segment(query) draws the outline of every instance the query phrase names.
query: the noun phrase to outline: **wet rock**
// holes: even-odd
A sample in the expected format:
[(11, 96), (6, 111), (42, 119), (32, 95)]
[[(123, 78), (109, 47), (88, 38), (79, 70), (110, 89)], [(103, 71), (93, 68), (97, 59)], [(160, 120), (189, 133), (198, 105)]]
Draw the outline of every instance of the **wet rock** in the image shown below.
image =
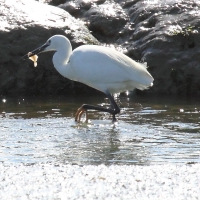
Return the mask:
[(54, 5), (58, 5), (66, 2), (66, 0), (45, 0), (45, 3), (48, 3)]
[[(95, 0), (91, 1), (83, 0), (72, 0), (64, 1), (44, 0), (45, 3), (55, 4), (68, 12), (58, 10), (61, 14), (56, 12), (47, 16), (47, 13), (42, 17), (35, 14), (34, 6), (31, 16), (28, 16), (29, 9), (23, 12), (18, 8), (18, 13), (14, 15), (15, 7), (1, 7), (3, 15), (1, 19), (2, 21), (0, 43), (5, 50), (0, 58), (0, 85), (4, 85), (2, 91), (16, 90), (18, 84), (23, 91), (27, 91), (42, 90), (39, 86), (40, 82), (43, 83), (42, 92), (49, 91), (62, 91), (64, 78), (59, 79), (60, 83), (58, 85), (56, 78), (50, 83), (49, 76), (53, 76), (55, 71), (52, 66), (50, 55), (41, 55), (39, 59), (39, 67), (35, 69), (29, 67), (32, 65), (31, 60), (23, 69), (19, 69), (23, 64), (18, 67), (17, 55), (21, 55), (35, 47), (39, 44), (43, 43), (50, 35), (57, 33), (65, 34), (71, 39), (74, 48), (75, 47), (85, 43), (95, 43), (96, 40), (90, 34), (81, 21), (85, 22), (85, 24), (91, 32), (99, 41), (119, 47), (126, 48), (129, 56), (134, 59), (143, 62), (147, 62), (148, 69), (155, 79), (154, 86), (150, 89), (142, 92), (165, 94), (200, 95), (200, 48), (200, 14), (199, 12), (200, 2), (196, 1), (190, 1), (168, 0), (164, 2), (155, 0)], [(73, 83), (63, 88), (74, 88), (77, 83)], [(16, 78), (17, 73), (22, 73), (30, 78), (22, 78), (22, 74)], [(26, 1), (18, 0), (14, 6), (18, 6), (19, 2), (25, 2), (23, 6), (27, 5)], [(78, 22), (67, 13), (67, 12), (80, 19)], [(46, 80), (48, 77), (48, 83), (53, 89), (47, 87)], [(41, 56), (49, 58), (47, 60), (41, 59)], [(9, 26), (5, 28), (5, 24), (9, 22)], [(10, 77), (3, 81), (3, 77)], [(23, 40), (26, 46), (21, 45)], [(34, 88), (30, 83), (34, 83)], [(49, 61), (48, 65), (44, 64)], [(37, 76), (37, 80), (33, 79)], [(44, 67), (41, 67), (41, 62)]]
[(147, 62), (150, 71), (155, 79), (153, 88), (147, 92), (171, 94), (193, 95), (200, 94), (200, 58), (199, 54), (200, 50), (199, 48), (200, 40), (200, 14), (198, 10), (200, 3), (181, 1), (176, 2), (168, 0), (164, 3), (157, 3), (152, 4), (147, 1), (139, 1), (127, 9), (132, 25), (132, 30), (125, 29), (124, 32), (129, 32), (121, 39), (124, 43), (126, 40), (126, 47), (128, 48), (128, 52), (131, 57), (137, 60), (141, 60)]
[(91, 8), (92, 2), (93, 1), (76, 0), (78, 1), (67, 1), (66, 3), (58, 5), (60, 6), (57, 6), (65, 10), (71, 14), (73, 16), (77, 18), (77, 17), (81, 18), (81, 17), (84, 13), (85, 12)]
[(83, 7), (93, 4), (101, 4), (105, 2), (107, 0), (43, 0), (43, 3), (46, 3), (51, 5), (55, 5), (64, 6), (69, 4), (69, 5), (71, 4), (73, 6), (72, 4), (81, 5), (79, 6)]
[(58, 74), (58, 73), (54, 68), (52, 62), (52, 53), (44, 54), (39, 54), (38, 67), (34, 68), (31, 60), (22, 60), (21, 57), (29, 51), (34, 49), (45, 42), (50, 36), (57, 34), (65, 35), (71, 40), (73, 48), (83, 44), (98, 44), (98, 42), (90, 33), (81, 21), (75, 19), (65, 11), (61, 9), (36, 2), (37, 1), (28, 1), (24, 0), (10, 1), (5, 0), (1, 2), (0, 35), (0, 44), (1, 48), (0, 65), (0, 94), (14, 93), (37, 94), (48, 94), (46, 93), (55, 94), (71, 93), (76, 92), (85, 91), (89, 88), (81, 84), (72, 82)]
[(119, 37), (121, 29), (124, 27), (128, 20), (128, 17), (120, 5), (113, 3), (104, 3), (104, 4), (91, 7), (84, 15), (84, 20), (89, 22), (88, 23), (88, 28), (93, 32), (94, 36), (101, 40), (102, 36), (106, 42), (109, 43), (113, 42), (113, 39), (115, 39)]
[(67, 2), (58, 6), (59, 7), (65, 10), (75, 17), (83, 20), (86, 24), (86, 25), (92, 33), (96, 38), (107, 43), (110, 43), (115, 42), (116, 38), (118, 38), (121, 33), (120, 32), (126, 24), (128, 20), (128, 16), (127, 15), (120, 5), (111, 0), (112, 1), (98, 0), (100, 1), (95, 0), (91, 1), (83, 0), (70, 0), (72, 1), (67, 1)]
[(80, 15), (80, 8), (79, 4), (75, 3), (67, 2), (65, 3), (58, 6), (58, 7), (65, 10), (71, 14), (72, 16), (77, 17)]
[[(87, 22), (86, 24), (91, 31), (92, 34), (102, 42), (117, 45), (127, 49), (127, 54), (134, 59), (139, 61), (146, 62), (149, 67), (148, 70), (151, 72), (155, 79), (153, 88), (144, 92), (151, 93), (177, 94), (188, 95), (193, 95), (200, 94), (200, 58), (199, 54), (200, 34), (200, 16), (199, 12), (200, 2), (172, 0), (168, 0), (164, 2), (160, 1), (140, 0), (109, 0), (100, 3), (100, 6), (92, 2), (90, 9), (79, 9), (78, 17)], [(71, 0), (70, 3), (79, 2), (76, 0)], [(73, 15), (74, 15), (71, 11), (67, 10)]]

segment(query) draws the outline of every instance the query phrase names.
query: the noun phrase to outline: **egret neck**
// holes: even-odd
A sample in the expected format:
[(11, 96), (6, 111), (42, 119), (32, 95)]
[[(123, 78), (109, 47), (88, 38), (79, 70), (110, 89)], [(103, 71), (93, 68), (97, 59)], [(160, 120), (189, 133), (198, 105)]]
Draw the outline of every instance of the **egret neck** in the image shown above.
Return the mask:
[(56, 50), (56, 51), (53, 57), (53, 62), (54, 66), (56, 69), (61, 75), (70, 79), (69, 77), (70, 77), (69, 60), (70, 57), (72, 53), (72, 47), (69, 41), (70, 40), (66, 40), (66, 43), (63, 43), (63, 45), (58, 47)]

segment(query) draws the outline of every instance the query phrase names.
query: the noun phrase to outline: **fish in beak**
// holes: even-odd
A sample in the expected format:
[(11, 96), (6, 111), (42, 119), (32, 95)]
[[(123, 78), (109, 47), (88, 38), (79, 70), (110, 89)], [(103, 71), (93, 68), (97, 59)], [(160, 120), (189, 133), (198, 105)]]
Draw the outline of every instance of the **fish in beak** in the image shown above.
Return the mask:
[(50, 44), (46, 43), (45, 44), (36, 49), (32, 51), (27, 53), (27, 54), (22, 57), (22, 59), (25, 59), (23, 60), (28, 59), (29, 59), (33, 61), (34, 63), (34, 67), (38, 66), (37, 65), (37, 62), (38, 58), (37, 54), (41, 53), (45, 51), (46, 47), (50, 46), (48, 45)]
[(38, 54), (44, 51), (45, 51), (46, 47), (50, 46), (48, 45), (50, 44), (46, 43), (45, 44), (34, 50), (24, 55), (22, 58), (22, 59), (26, 60), (24, 59), (28, 59), (28, 58)]

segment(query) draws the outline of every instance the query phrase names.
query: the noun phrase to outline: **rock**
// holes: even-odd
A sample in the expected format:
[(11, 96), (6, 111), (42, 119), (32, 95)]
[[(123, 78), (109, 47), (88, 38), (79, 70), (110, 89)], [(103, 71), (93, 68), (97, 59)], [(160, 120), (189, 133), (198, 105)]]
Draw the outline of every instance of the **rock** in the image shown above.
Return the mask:
[(124, 11), (119, 4), (113, 3), (103, 3), (105, 4), (92, 6), (84, 15), (84, 19), (88, 22), (88, 28), (92, 31), (94, 36), (97, 38), (102, 39), (102, 38), (108, 43), (110, 43), (115, 42), (116, 38), (118, 38), (120, 34), (121, 29), (124, 27), (128, 20), (128, 17)]
[(98, 44), (98, 42), (90, 33), (81, 21), (75, 19), (64, 10), (51, 6), (39, 3), (35, 1), (17, 0), (18, 1), (6, 0), (1, 0), (0, 37), (1, 54), (0, 61), (0, 90), (1, 94), (13, 93), (36, 94), (60, 94), (84, 92), (88, 90), (88, 87), (79, 83), (75, 83), (61, 76), (54, 68), (52, 62), (52, 53), (44, 54), (39, 54), (38, 67), (34, 68), (32, 60), (22, 60), (21, 57), (28, 52), (34, 49), (45, 42), (50, 36), (57, 34), (62, 34), (67, 36), (71, 40), (73, 48), (83, 44)]
[[(200, 95), (200, 58), (199, 54), (200, 34), (199, 35), (200, 27), (200, 16), (199, 9), (200, 3), (189, 1), (182, 1), (177, 3), (169, 0), (166, 3), (152, 4), (147, 1), (139, 1), (133, 5), (130, 6), (127, 11), (130, 18), (130, 25), (131, 29), (124, 29), (123, 32), (125, 33), (121, 40), (125, 43), (128, 50), (129, 55), (136, 60), (141, 60), (147, 63), (150, 71), (155, 79), (153, 87), (148, 92), (163, 94)], [(127, 6), (122, 0), (123, 4), (127, 9)]]
[(72, 16), (76, 17), (80, 16), (80, 5), (76, 3), (67, 2), (63, 4), (60, 4), (58, 7), (63, 9), (70, 13)]
[[(33, 69), (31, 61), (26, 61), (28, 65), (18, 59), (22, 55), (27, 51), (29, 51), (41, 44), (51, 35), (58, 33), (67, 35), (72, 42), (73, 47), (88, 43), (97, 43), (97, 41), (89, 32), (83, 24), (87, 26), (93, 35), (100, 41), (107, 44), (111, 44), (122, 49), (127, 49), (127, 55), (136, 60), (143, 62), (147, 62), (148, 69), (155, 79), (154, 86), (150, 89), (142, 92), (150, 93), (182, 95), (200, 95), (200, 58), (199, 54), (200, 34), (200, 14), (199, 12), (200, 2), (186, 1), (177, 1), (168, 0), (164, 2), (145, 0), (136, 0), (132, 1), (128, 0), (95, 0), (91, 1), (83, 0), (74, 0), (62, 1), (44, 0), (44, 2), (52, 4), (58, 4), (63, 10), (50, 7), (42, 7), (44, 12), (38, 11), (36, 16), (34, 6), (27, 9), (28, 3), (24, 0), (13, 2), (9, 0), (0, 4), (2, 16), (0, 20), (1, 25), (0, 42), (1, 46), (5, 49), (0, 59), (0, 88), (2, 92), (13, 91), (37, 91), (42, 93), (49, 92), (62, 92), (63, 89), (70, 88), (74, 91), (77, 86), (77, 83), (67, 81), (58, 74), (52, 66), (51, 55), (40, 55), (39, 60), (39, 68)], [(67, 13), (64, 9), (79, 20), (77, 21)], [(13, 6), (4, 6), (8, 3)], [(51, 85), (52, 89), (46, 86)], [(38, 85), (43, 84), (42, 88)], [(20, 9), (17, 5), (21, 5)], [(79, 85), (81, 89), (83, 85)]]
[(58, 5), (60, 6), (57, 6), (65, 10), (71, 14), (73, 16), (77, 18), (82, 18), (82, 16), (86, 11), (90, 9), (92, 5), (92, 1), (79, 0), (75, 1), (67, 1), (66, 3)]
[[(176, 1), (168, 0), (164, 2), (145, 0), (136, 0), (132, 1), (128, 0), (110, 0), (100, 2), (98, 6), (94, 1), (88, 10), (79, 8), (79, 13), (75, 16), (87, 22), (86, 24), (93, 35), (100, 41), (109, 44), (114, 44), (116, 48), (120, 46), (127, 49), (127, 55), (134, 59), (142, 62), (146, 62), (149, 67), (148, 69), (155, 79), (154, 86), (150, 89), (142, 92), (152, 93), (182, 95), (200, 95), (200, 63), (199, 49), (200, 37), (200, 19), (199, 21), (200, 15), (199, 11), (200, 2), (186, 1)], [(77, 0), (70, 0), (71, 4), (80, 2)], [(75, 14), (67, 9), (73, 16)]]
[(65, 10), (71, 14), (73, 16), (82, 20), (87, 23), (85, 24), (88, 28), (96, 38), (107, 43), (111, 43), (116, 41), (116, 38), (118, 38), (120, 34), (120, 32), (126, 24), (128, 20), (128, 17), (125, 12), (120, 5), (120, 4), (113, 2), (115, 1), (95, 0), (91, 1), (87, 0), (70, 0), (65, 3), (58, 6), (59, 7)]
[(58, 5), (66, 2), (66, 0), (44, 0), (44, 3), (48, 3), (54, 5)]

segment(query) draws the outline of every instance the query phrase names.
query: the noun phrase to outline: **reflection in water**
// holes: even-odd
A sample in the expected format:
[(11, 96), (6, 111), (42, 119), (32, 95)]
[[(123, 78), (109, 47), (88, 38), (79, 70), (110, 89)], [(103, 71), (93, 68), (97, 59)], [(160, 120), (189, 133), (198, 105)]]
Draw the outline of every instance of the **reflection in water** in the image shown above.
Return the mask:
[(64, 97), (55, 98), (49, 97), (45, 99), (39, 98), (21, 98), (17, 99), (2, 98), (0, 105), (0, 162), (18, 162), (31, 163), (44, 162), (82, 164), (132, 164), (143, 165), (167, 163), (187, 163), (200, 162), (200, 130), (199, 126), (200, 110), (200, 103), (193, 100), (159, 98), (151, 97), (122, 96), (116, 100), (122, 109), (121, 113), (118, 117), (119, 121), (115, 124), (111, 124), (111, 117), (108, 113), (89, 112), (90, 123), (74, 123), (74, 115), (77, 109), (82, 103), (97, 104), (105, 106), (109, 105), (108, 100), (101, 96), (95, 97), (77, 99)]

